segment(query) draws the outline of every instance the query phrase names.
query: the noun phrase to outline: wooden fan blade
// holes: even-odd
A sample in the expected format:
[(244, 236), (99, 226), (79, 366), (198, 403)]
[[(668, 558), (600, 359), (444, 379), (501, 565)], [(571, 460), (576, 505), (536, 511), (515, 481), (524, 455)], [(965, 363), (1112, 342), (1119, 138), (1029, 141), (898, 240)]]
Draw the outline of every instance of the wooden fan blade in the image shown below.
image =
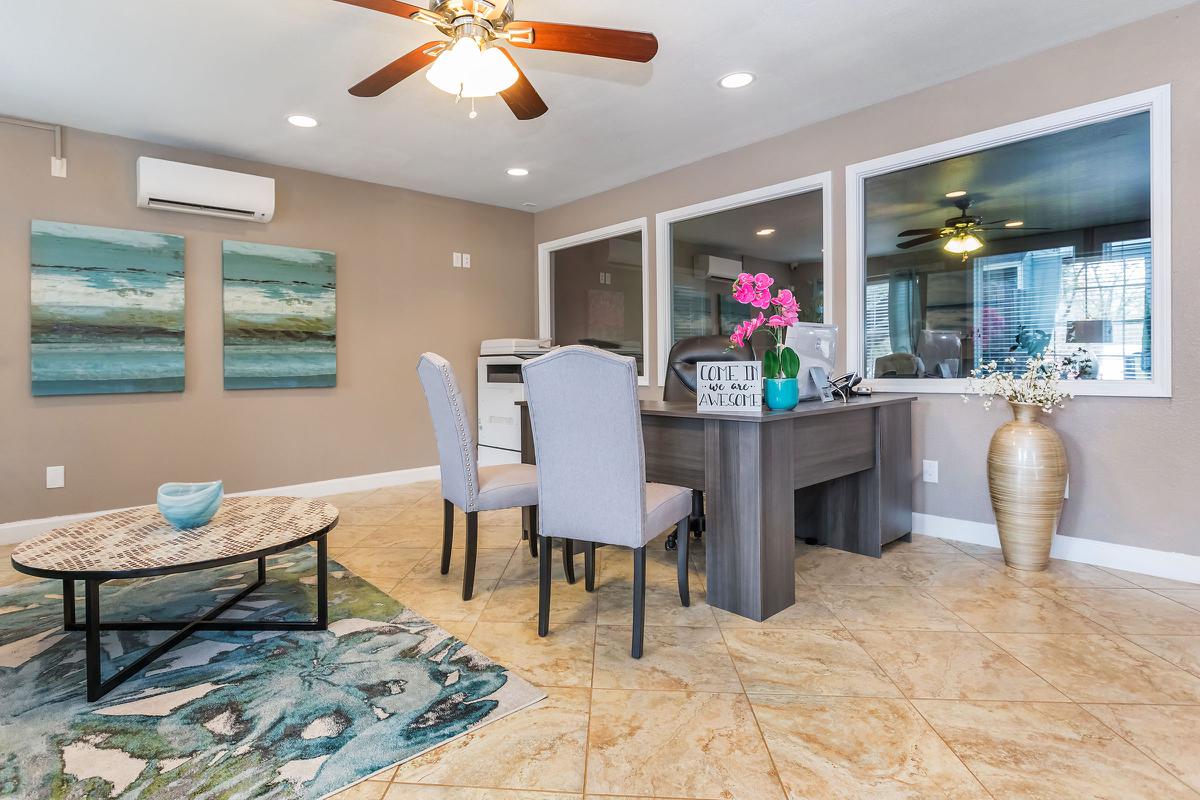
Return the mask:
[(423, 12), (428, 12), (428, 9), (395, 0), (337, 0), (337, 1), (367, 9), (406, 18), (411, 18)]
[(938, 227), (939, 228), (912, 229), (906, 230), (896, 235), (901, 237), (932, 234), (941, 232), (942, 228)]
[(353, 95), (359, 97), (376, 97), (411, 75), (433, 62), (439, 53), (439, 48), (444, 49), (445, 42), (428, 42), (391, 63), (354, 86), (348, 91)]
[(638, 62), (649, 62), (658, 52), (658, 40), (653, 34), (641, 32), (542, 22), (515, 21), (505, 27), (505, 33), (510, 35), (509, 43), (518, 47), (565, 52)]
[(500, 93), (502, 97), (517, 118), (523, 120), (534, 119), (543, 115), (548, 111), (548, 107), (537, 91), (533, 87), (523, 72), (509, 53), (504, 48), (497, 48), (502, 52), (518, 72), (518, 79), (512, 86)]
[(938, 240), (944, 238), (938, 233), (927, 235), (916, 239), (898, 244), (897, 247), (901, 249), (906, 249), (914, 247)]

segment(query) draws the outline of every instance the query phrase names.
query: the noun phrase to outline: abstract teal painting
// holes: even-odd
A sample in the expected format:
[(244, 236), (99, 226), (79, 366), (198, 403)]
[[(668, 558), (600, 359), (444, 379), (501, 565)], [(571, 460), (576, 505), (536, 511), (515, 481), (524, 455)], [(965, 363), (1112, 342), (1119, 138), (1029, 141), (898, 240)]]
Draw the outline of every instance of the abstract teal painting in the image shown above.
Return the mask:
[(34, 396), (156, 392), (182, 392), (184, 385), (184, 238), (173, 235), (33, 220), (31, 231), (31, 388)]
[(327, 387), (336, 386), (336, 255), (326, 251), (232, 241), (223, 242), (224, 362), (224, 384), (226, 389), (253, 389)]

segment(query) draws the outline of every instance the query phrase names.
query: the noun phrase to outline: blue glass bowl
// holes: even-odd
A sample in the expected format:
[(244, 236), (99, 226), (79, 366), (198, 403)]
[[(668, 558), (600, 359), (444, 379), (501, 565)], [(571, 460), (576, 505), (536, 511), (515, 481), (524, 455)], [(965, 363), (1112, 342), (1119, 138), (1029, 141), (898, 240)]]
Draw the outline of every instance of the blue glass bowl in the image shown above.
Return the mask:
[(166, 520), (177, 529), (195, 528), (207, 524), (217, 512), (223, 499), (223, 481), (214, 481), (203, 483), (166, 483), (160, 486), (157, 493), (157, 503), (159, 511)]

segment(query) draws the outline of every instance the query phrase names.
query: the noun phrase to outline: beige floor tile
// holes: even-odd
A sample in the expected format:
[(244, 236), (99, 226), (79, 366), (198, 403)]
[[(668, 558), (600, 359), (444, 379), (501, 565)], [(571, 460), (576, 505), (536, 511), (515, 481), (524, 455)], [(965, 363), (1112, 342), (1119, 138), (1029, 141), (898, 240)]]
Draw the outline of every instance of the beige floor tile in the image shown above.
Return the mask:
[(976, 556), (983, 562), (1001, 571), (1009, 577), (1027, 586), (1037, 588), (1134, 588), (1133, 584), (1102, 569), (1091, 565), (1052, 559), (1046, 569), (1042, 571), (1019, 570), (1006, 566), (1000, 553), (987, 556)]
[(884, 547), (884, 555), (917, 552), (953, 554), (961, 552), (954, 545), (947, 541), (939, 538), (921, 534), (912, 534), (912, 541), (896, 540)]
[(644, 633), (644, 649), (642, 658), (636, 660), (630, 655), (632, 626), (602, 626), (596, 629), (595, 672), (592, 685), (597, 688), (614, 689), (681, 690), (712, 692), (742, 692), (742, 685), (718, 628), (665, 627), (646, 627)]
[(339, 509), (347, 508), (361, 501), (371, 494), (372, 490), (351, 492), (325, 496), (318, 498), (333, 505)]
[[(627, 548), (610, 547), (598, 550), (598, 586), (610, 583), (632, 583), (633, 575), (633, 552)], [(647, 584), (678, 587), (678, 565), (676, 552), (664, 550), (658, 540), (647, 545), (646, 574)], [(689, 560), (689, 585), (693, 588), (703, 589), (706, 585), (704, 575), (693, 567)], [(581, 567), (577, 567), (577, 574), (582, 576)]]
[(1033, 701), (1067, 701), (1066, 697), (984, 636), (978, 633), (943, 631), (859, 631), (853, 635), (869, 654), (886, 672), (907, 698)]
[(1139, 587), (1150, 589), (1196, 589), (1200, 588), (1198, 583), (1153, 576), (1106, 567), (1101, 567), (1106, 571)]
[[(498, 586), (491, 601), (483, 613), (482, 619), (490, 621), (517, 622), (536, 622), (538, 618), (539, 584), (521, 581), (509, 583), (505, 581)], [(551, 592), (550, 624), (552, 630), (556, 624), (594, 623), (596, 618), (596, 593), (587, 593), (581, 580), (572, 585), (562, 581), (552, 583)]]
[(1169, 704), (1174, 703), (1200, 703), (1200, 679), (1119, 637), (1110, 635), (1043, 634), (985, 634), (991, 639), (1076, 702)]
[(469, 617), (464, 620), (440, 619), (425, 617), (427, 619), (462, 641), (468, 641), (477, 625), (477, 620), (473, 617)]
[[(692, 587), (689, 593), (690, 603), (688, 607), (682, 607), (677, 586), (661, 584), (648, 584), (646, 590), (646, 626), (717, 627), (713, 609), (707, 605), (705, 592), (700, 588)], [(604, 625), (631, 625), (633, 604), (633, 584), (618, 582), (609, 582), (597, 587), (598, 623)]]
[[(516, 557), (511, 560), (503, 576), (504, 581), (508, 583), (517, 581), (534, 582), (539, 581), (539, 559), (529, 554), (528, 540), (523, 540), (516, 546)], [(555, 546), (552, 558), (552, 578), (557, 582), (565, 580), (560, 547)], [(582, 582), (584, 577), (583, 556), (578, 552), (575, 557), (575, 572), (577, 581)]]
[(391, 522), (404, 512), (404, 506), (368, 506), (355, 505), (345, 508), (339, 508), (339, 524), (350, 526), (378, 526)]
[(750, 695), (751, 702), (769, 750), (790, 798), (797, 800), (924, 800), (929, 797), (962, 800), (989, 797), (976, 780), (918, 713), (904, 700), (872, 698), (829, 698)]
[(426, 786), (411, 784), (393, 784), (384, 800), (582, 800), (582, 795), (556, 792), (532, 792), (528, 790), (522, 790), (437, 786)]
[(537, 623), (513, 623), (486, 621), (477, 624), (469, 640), (470, 644), (496, 661), (510, 667), (522, 677), (538, 686), (587, 687), (591, 685), (595, 644), (595, 626), (590, 624), (563, 624), (552, 627), (549, 635), (544, 638), (537, 637)]
[(745, 629), (722, 631), (746, 692), (896, 697), (900, 694), (894, 685), (849, 632), (844, 630)]
[(1072, 589), (1042, 590), (1044, 594), (1085, 616), (1100, 625), (1122, 634), (1153, 634), (1200, 635), (1200, 611), (1146, 589), (1131, 588), (1127, 589)]
[(796, 601), (794, 605), (760, 622), (720, 609), (712, 609), (718, 623), (722, 629), (754, 629), (777, 628), (822, 629), (838, 629), (843, 627), (841, 623), (820, 598), (818, 588), (799, 584), (796, 588)]
[(925, 587), (941, 586), (946, 587), (972, 587), (986, 591), (1022, 588), (1021, 584), (1003, 573), (963, 553), (948, 555), (939, 553), (908, 552), (885, 555), (885, 562), (910, 585)]
[(394, 778), (395, 783), (416, 783), (452, 786), (487, 787), (581, 793), (583, 788), (589, 712), (589, 693), (587, 689), (552, 688), (547, 690), (549, 697), (538, 704), (449, 742), (400, 766)]
[(1058, 703), (993, 703), (939, 700), (916, 700), (912, 702), (996, 799), (1061, 800), (1065, 798), (1091, 798), (1095, 800), (1159, 800), (1196, 797), (1180, 782), (1077, 705)]
[(979, 631), (989, 632), (1048, 633), (1100, 633), (1104, 630), (1083, 616), (1060, 604), (1035, 589), (1023, 587), (1001, 591), (980, 591), (970, 588), (946, 587), (931, 587), (925, 592)]
[(1126, 638), (1167, 661), (1195, 675), (1200, 677), (1200, 636), (1152, 635), (1131, 635)]
[(384, 488), (373, 491), (360, 500), (356, 501), (355, 505), (362, 507), (395, 506), (409, 506), (430, 495), (429, 490), (422, 488), (415, 488), (411, 486), (397, 486)]
[(1158, 593), (1181, 604), (1185, 605), (1194, 610), (1200, 611), (1200, 588), (1194, 589), (1159, 589)]
[(1003, 554), (1001, 550), (997, 545), (996, 547), (965, 542), (953, 541), (948, 542), (958, 550), (972, 556), (995, 556)]
[[(451, 550), (450, 569), (446, 576), (441, 575), (441, 548), (439, 546), (430, 550), (414, 567), (410, 576), (461, 582), (465, 561), (465, 551)], [(488, 579), (497, 580), (501, 577), (513, 555), (513, 549), (481, 548), (476, 551), (475, 575), (477, 579)], [(528, 558), (528, 554), (518, 551), (516, 556)]]
[(440, 575), (437, 579), (418, 577), (403, 579), (390, 590), (388, 594), (426, 618), (431, 620), (441, 620), (462, 622), (477, 621), (487, 605), (496, 587), (496, 580), (476, 579), (472, 599), (466, 602), (462, 598), (461, 582), (442, 580)]
[[(477, 539), (479, 548), (499, 548), (514, 549), (519, 545), (525, 546), (527, 552), (527, 542), (521, 539), (521, 532), (519, 528), (503, 527), (494, 527), (490, 528), (481, 526), (478, 532)], [(453, 549), (460, 550), (465, 549), (465, 525), (456, 527), (453, 542)]]
[(328, 800), (382, 800), (390, 785), (388, 781), (368, 780), (355, 785), (331, 796)]
[(823, 585), (819, 587), (820, 598), (847, 628), (854, 630), (971, 630), (971, 626), (936, 601), (927, 591), (915, 587), (881, 586), (841, 586)]
[(676, 798), (752, 798), (756, 800), (776, 800), (785, 796), (745, 695), (686, 692), (642, 692), (626, 690), (593, 690), (588, 754), (587, 787), (588, 793), (657, 796)]
[(404, 521), (404, 516), (400, 515), (396, 521), (371, 528), (369, 535), (362, 538), (355, 544), (372, 547), (431, 548), (437, 547), (440, 551), (442, 541), (442, 533), (441, 528), (413, 526)]
[(340, 552), (337, 561), (361, 577), (376, 578), (390, 578), (397, 581), (406, 576), (412, 569), (428, 552), (428, 548), (370, 548), (352, 547)]
[(330, 548), (343, 548), (353, 546), (372, 535), (378, 529), (373, 526), (353, 526), (340, 524), (326, 536)]
[(1085, 705), (1086, 709), (1129, 742), (1195, 790), (1200, 791), (1200, 746), (1197, 741), (1197, 734), (1200, 730), (1200, 707), (1132, 705)]
[(889, 566), (885, 560), (845, 552), (824, 547), (802, 547), (798, 548), (795, 570), (804, 583), (815, 585), (829, 584), (875, 586), (908, 586), (908, 582)]

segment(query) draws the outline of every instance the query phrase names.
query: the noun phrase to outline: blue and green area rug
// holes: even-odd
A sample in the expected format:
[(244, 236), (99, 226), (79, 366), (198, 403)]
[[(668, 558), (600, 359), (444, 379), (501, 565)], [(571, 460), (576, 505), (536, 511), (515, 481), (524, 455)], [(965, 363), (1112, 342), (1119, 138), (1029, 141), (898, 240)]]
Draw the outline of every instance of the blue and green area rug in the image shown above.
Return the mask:
[[(85, 700), (83, 633), (62, 631), (61, 581), (40, 581), (0, 590), (0, 798), (113, 798), (237, 800), (248, 798), (316, 800), (541, 700), (546, 694), (331, 561), (328, 632), (206, 632), (193, 636), (93, 705)], [(252, 562), (198, 573), (105, 584), (101, 588), (104, 619), (193, 618), (230, 596), (254, 578)], [(246, 619), (310, 619), (315, 607), (314, 552), (307, 547), (268, 560), (268, 583), (225, 615)], [(103, 674), (108, 674), (169, 634), (137, 631), (104, 633)]]

